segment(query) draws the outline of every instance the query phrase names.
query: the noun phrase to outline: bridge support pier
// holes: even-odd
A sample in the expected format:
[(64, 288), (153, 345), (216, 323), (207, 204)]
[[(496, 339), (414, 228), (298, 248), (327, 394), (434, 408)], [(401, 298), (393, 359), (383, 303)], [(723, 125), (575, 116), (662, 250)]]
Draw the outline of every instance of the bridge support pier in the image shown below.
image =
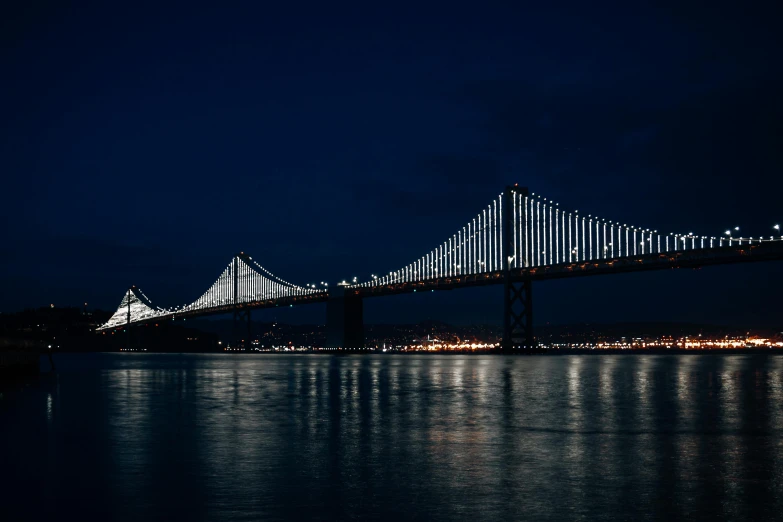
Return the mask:
[(536, 348), (533, 332), (532, 317), (533, 308), (532, 299), (532, 281), (530, 277), (512, 277), (512, 261), (516, 262), (517, 266), (527, 266), (523, 263), (527, 258), (528, 245), (527, 236), (527, 227), (520, 233), (524, 239), (518, 244), (518, 239), (514, 232), (516, 224), (516, 211), (510, 211), (516, 207), (516, 198), (528, 197), (528, 190), (524, 187), (508, 186), (504, 192), (501, 209), (505, 207), (506, 211), (502, 213), (503, 222), (502, 235), (502, 244), (506, 254), (503, 258), (504, 279), (504, 314), (503, 323), (504, 327), (501, 348), (502, 353), (512, 353), (513, 349), (523, 347), (529, 349)]
[(344, 288), (338, 287), (330, 291), (327, 303), (327, 315), (326, 326), (327, 334), (326, 347), (335, 348), (346, 350), (359, 350), (364, 348), (363, 309), (362, 297), (346, 292)]
[(126, 351), (130, 351), (133, 346), (133, 342), (131, 336), (131, 324), (133, 323), (127, 323), (125, 327), (126, 349)]
[[(233, 313), (232, 343), (232, 347), (241, 347), (246, 351), (252, 350), (252, 326), (250, 309), (235, 309)], [(242, 328), (242, 323), (245, 323), (245, 328)]]
[(507, 277), (504, 287), (504, 329), (501, 347), (504, 353), (511, 353), (513, 349), (521, 347), (529, 349), (534, 348), (536, 345), (533, 333), (532, 316), (533, 309), (532, 298), (532, 282), (530, 278), (515, 281)]

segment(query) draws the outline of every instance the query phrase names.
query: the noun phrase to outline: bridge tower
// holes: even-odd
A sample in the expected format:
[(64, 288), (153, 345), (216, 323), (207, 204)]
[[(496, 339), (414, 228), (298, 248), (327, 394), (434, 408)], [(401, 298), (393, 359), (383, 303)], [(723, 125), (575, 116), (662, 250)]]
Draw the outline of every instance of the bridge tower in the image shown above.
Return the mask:
[(239, 299), (239, 257), (242, 253), (234, 256), (231, 268), (232, 272), (233, 290), (233, 316), (232, 339), (232, 346), (242, 346), (245, 351), (252, 351), (252, 326), (250, 308), (242, 308)]
[[(511, 269), (513, 257), (510, 253), (514, 252), (514, 214), (513, 210), (515, 201), (514, 193), (523, 198), (528, 196), (528, 189), (524, 187), (508, 187), (504, 191), (503, 199), (502, 226), (502, 242), (504, 254), (503, 264), (504, 276), (504, 299), (503, 336), (501, 346), (502, 353), (511, 353), (515, 347), (535, 348), (532, 319), (533, 308), (532, 299), (532, 281), (530, 276), (513, 276)], [(522, 251), (517, 254), (521, 260), (528, 259), (524, 252), (528, 247), (529, 241), (522, 240)], [(519, 233), (526, 237), (526, 230), (519, 229)]]
[(131, 297), (133, 286), (127, 290), (127, 310), (126, 333), (126, 349), (130, 350), (131, 346)]
[(139, 299), (135, 292), (136, 286), (132, 285), (126, 292), (125, 298), (121, 304), (121, 308), (125, 303), (126, 311), (126, 321), (125, 328), (126, 350), (129, 351), (133, 348), (138, 348), (140, 345), (140, 330), (135, 327), (136, 323), (132, 321), (131, 305), (134, 301)]

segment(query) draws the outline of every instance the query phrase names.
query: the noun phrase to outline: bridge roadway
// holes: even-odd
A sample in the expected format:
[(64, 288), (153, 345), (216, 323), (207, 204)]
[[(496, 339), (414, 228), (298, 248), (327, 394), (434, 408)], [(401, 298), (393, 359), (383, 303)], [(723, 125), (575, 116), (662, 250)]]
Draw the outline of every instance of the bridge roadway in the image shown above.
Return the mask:
[[(138, 321), (131, 324), (154, 323), (174, 319), (224, 314), (246, 314), (249, 328), (249, 310), (301, 305), (313, 303), (327, 303), (327, 345), (351, 348), (364, 346), (362, 299), (366, 298), (424, 291), (439, 291), (480, 286), (506, 284), (507, 321), (516, 321), (516, 325), (526, 337), (514, 339), (514, 346), (528, 345), (532, 342), (532, 299), (530, 295), (531, 284), (535, 281), (657, 270), (688, 268), (693, 269), (714, 265), (783, 260), (783, 241), (749, 243), (746, 239), (743, 243), (709, 249), (687, 250), (548, 265), (531, 268), (510, 269), (508, 274), (504, 271), (436, 278), (412, 282), (395, 282), (377, 286), (362, 287), (348, 286), (327, 292), (233, 304), (203, 309), (183, 311)], [(513, 313), (513, 301), (518, 298), (525, 300), (521, 311)], [(515, 283), (525, 285), (522, 290), (508, 290)], [(509, 330), (514, 330), (514, 324), (506, 324)]]
[[(634, 256), (556, 264), (531, 268), (511, 269), (510, 276), (512, 281), (534, 281), (657, 270), (685, 268), (696, 269), (706, 266), (752, 262), (783, 260), (783, 242), (779, 241), (748, 244), (746, 240), (743, 245), (738, 244), (709, 249), (689, 250), (647, 254)], [(492, 285), (505, 283), (505, 271), (495, 271), (487, 273), (451, 276), (412, 282), (402, 282), (372, 287), (351, 288), (345, 292), (362, 298), (414, 292), (418, 291), (451, 290), (457, 288)]]
[[(178, 311), (174, 313), (141, 320), (132, 322), (135, 324), (152, 323), (171, 319), (200, 317), (225, 314), (230, 314), (238, 310), (250, 310), (300, 305), (311, 303), (322, 303), (328, 301), (329, 295), (325, 292), (320, 293), (296, 296), (283, 297), (242, 303), (230, 304), (202, 309)], [(120, 328), (125, 327), (122, 324)]]

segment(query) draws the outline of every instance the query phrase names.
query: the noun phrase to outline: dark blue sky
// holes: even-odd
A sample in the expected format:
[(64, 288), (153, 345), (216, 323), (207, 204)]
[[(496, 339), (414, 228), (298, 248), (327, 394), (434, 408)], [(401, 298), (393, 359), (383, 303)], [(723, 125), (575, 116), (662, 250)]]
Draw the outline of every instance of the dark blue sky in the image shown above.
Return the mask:
[[(634, 2), (605, 8), (585, 2), (514, 9), (448, 5), (432, 6), (245, 3), (235, 8), (201, 7), (194, 3), (158, 5), (99, 3), (68, 7), (62, 2), (26, 2), (0, 17), (1, 106), (0, 153), (3, 237), (0, 247), (0, 311), (51, 303), (115, 307), (127, 285), (138, 284), (155, 303), (165, 306), (193, 301), (216, 278), (235, 251), (243, 250), (283, 278), (300, 284), (387, 272), (417, 258), (457, 230), (507, 184), (523, 184), (569, 208), (659, 230), (715, 235), (736, 224), (749, 234), (770, 234), (772, 224), (783, 221), (783, 121), (781, 43), (773, 4), (654, 8)], [(544, 283), (536, 286), (537, 322), (644, 320), (780, 323), (783, 265), (773, 263)], [(367, 301), (368, 322), (437, 318), (462, 322), (500, 320), (501, 288)], [(281, 321), (324, 321), (321, 306), (281, 312)]]

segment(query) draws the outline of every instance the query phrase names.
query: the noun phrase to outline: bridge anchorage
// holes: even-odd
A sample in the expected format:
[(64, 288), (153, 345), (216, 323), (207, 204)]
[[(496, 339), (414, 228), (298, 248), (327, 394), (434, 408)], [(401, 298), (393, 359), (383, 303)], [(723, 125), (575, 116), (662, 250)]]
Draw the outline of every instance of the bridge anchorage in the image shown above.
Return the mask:
[(509, 186), (475, 217), (444, 242), (406, 266), (381, 277), (375, 276), (365, 282), (342, 283), (328, 292), (313, 285), (298, 286), (277, 277), (242, 252), (234, 256), (223, 272), (202, 296), (192, 303), (167, 309), (154, 306), (138, 287), (130, 287), (114, 315), (97, 330), (130, 329), (131, 325), (200, 316), (231, 313), (234, 319), (232, 345), (252, 349), (251, 309), (327, 302), (327, 348), (346, 350), (365, 350), (362, 301), (366, 298), (421, 291), (449, 290), (474, 286), (503, 285), (503, 336), (500, 349), (506, 353), (525, 353), (536, 346), (533, 328), (532, 282), (551, 279), (677, 268), (697, 268), (708, 265), (778, 260), (783, 259), (783, 236), (735, 237), (734, 230), (717, 237), (671, 233), (665, 233), (561, 209), (560, 205), (520, 187)]

